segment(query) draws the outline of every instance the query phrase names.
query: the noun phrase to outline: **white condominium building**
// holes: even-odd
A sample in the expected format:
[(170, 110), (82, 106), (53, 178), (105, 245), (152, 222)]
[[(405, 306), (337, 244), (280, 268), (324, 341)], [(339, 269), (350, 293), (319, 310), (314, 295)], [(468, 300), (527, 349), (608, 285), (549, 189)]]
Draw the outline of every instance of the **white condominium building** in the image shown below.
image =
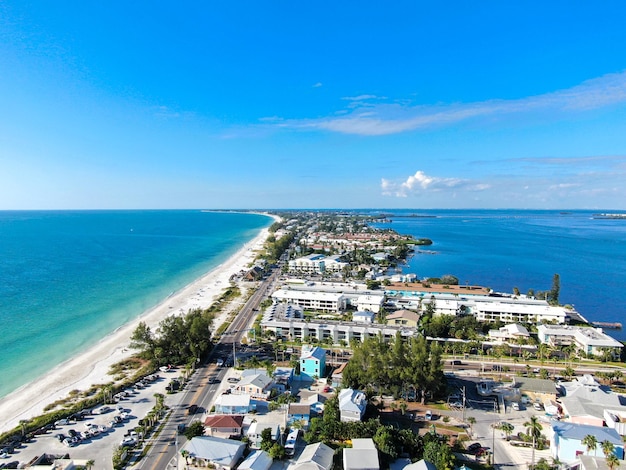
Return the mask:
[(538, 325), (538, 338), (541, 343), (553, 346), (560, 346), (573, 344), (578, 349), (587, 354), (599, 356), (605, 351), (609, 349), (614, 357), (619, 357), (623, 344), (603, 332), (601, 328), (580, 327), (565, 325)]

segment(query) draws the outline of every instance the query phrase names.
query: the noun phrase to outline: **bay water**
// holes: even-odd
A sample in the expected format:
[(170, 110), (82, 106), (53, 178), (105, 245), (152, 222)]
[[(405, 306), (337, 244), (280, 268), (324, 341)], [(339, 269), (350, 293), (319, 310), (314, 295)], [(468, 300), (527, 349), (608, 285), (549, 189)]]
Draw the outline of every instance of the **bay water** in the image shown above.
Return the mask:
[[(546, 291), (551, 289), (554, 274), (560, 274), (560, 304), (571, 304), (587, 321), (626, 322), (626, 305), (622, 300), (626, 283), (626, 219), (597, 218), (594, 211), (474, 210), (393, 210), (384, 211), (391, 222), (375, 225), (419, 238), (430, 238), (434, 244), (430, 246), (421, 246), (402, 271), (415, 273), (419, 278), (434, 277), (450, 274), (456, 276), (461, 284), (483, 285), (499, 292), (512, 293), (515, 286), (525, 294), (529, 290)], [(626, 340), (625, 330), (605, 330), (608, 334), (619, 340)]]
[(4, 396), (97, 342), (124, 324), (140, 315), (226, 260), (272, 222), (270, 217), (259, 214), (182, 210), (168, 211), (0, 211), (0, 397)]

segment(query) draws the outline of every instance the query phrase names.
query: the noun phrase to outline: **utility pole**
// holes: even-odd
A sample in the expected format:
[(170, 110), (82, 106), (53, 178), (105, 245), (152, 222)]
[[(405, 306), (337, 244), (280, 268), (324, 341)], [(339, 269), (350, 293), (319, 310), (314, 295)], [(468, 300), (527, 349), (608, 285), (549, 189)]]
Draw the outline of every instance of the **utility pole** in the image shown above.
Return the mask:
[(462, 421), (464, 424), (465, 420), (466, 400), (466, 389), (464, 385), (461, 389), (462, 395)]

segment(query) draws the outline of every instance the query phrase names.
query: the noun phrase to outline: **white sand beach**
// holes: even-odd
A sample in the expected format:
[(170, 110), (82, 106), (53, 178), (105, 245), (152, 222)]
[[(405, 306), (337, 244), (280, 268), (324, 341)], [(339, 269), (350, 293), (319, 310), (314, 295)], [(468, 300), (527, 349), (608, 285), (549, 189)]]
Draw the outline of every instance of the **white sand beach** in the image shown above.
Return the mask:
[(141, 320), (154, 329), (162, 319), (170, 315), (184, 313), (193, 308), (207, 308), (230, 285), (229, 280), (232, 275), (248, 268), (263, 245), (269, 233), (268, 229), (263, 229), (256, 238), (249, 242), (225, 262), (137, 318), (121, 327), (89, 349), (81, 352), (44, 375), (17, 390), (0, 400), (0, 432), (5, 432), (19, 425), (20, 420), (26, 420), (42, 414), (46, 405), (67, 397), (71, 390), (85, 390), (95, 384), (104, 384), (112, 381), (112, 377), (107, 374), (111, 365), (131, 356), (134, 351), (129, 349), (130, 336)]

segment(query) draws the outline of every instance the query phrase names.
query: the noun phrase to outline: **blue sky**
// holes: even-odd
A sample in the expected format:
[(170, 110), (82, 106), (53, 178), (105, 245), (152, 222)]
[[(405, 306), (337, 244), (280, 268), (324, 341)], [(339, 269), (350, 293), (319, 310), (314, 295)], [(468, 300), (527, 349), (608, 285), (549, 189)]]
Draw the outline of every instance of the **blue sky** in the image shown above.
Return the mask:
[(135, 208), (548, 208), (626, 209), (626, 5), (621, 0), (593, 4), (580, 1), (387, 2), (244, 2), (0, 1), (0, 209)]

